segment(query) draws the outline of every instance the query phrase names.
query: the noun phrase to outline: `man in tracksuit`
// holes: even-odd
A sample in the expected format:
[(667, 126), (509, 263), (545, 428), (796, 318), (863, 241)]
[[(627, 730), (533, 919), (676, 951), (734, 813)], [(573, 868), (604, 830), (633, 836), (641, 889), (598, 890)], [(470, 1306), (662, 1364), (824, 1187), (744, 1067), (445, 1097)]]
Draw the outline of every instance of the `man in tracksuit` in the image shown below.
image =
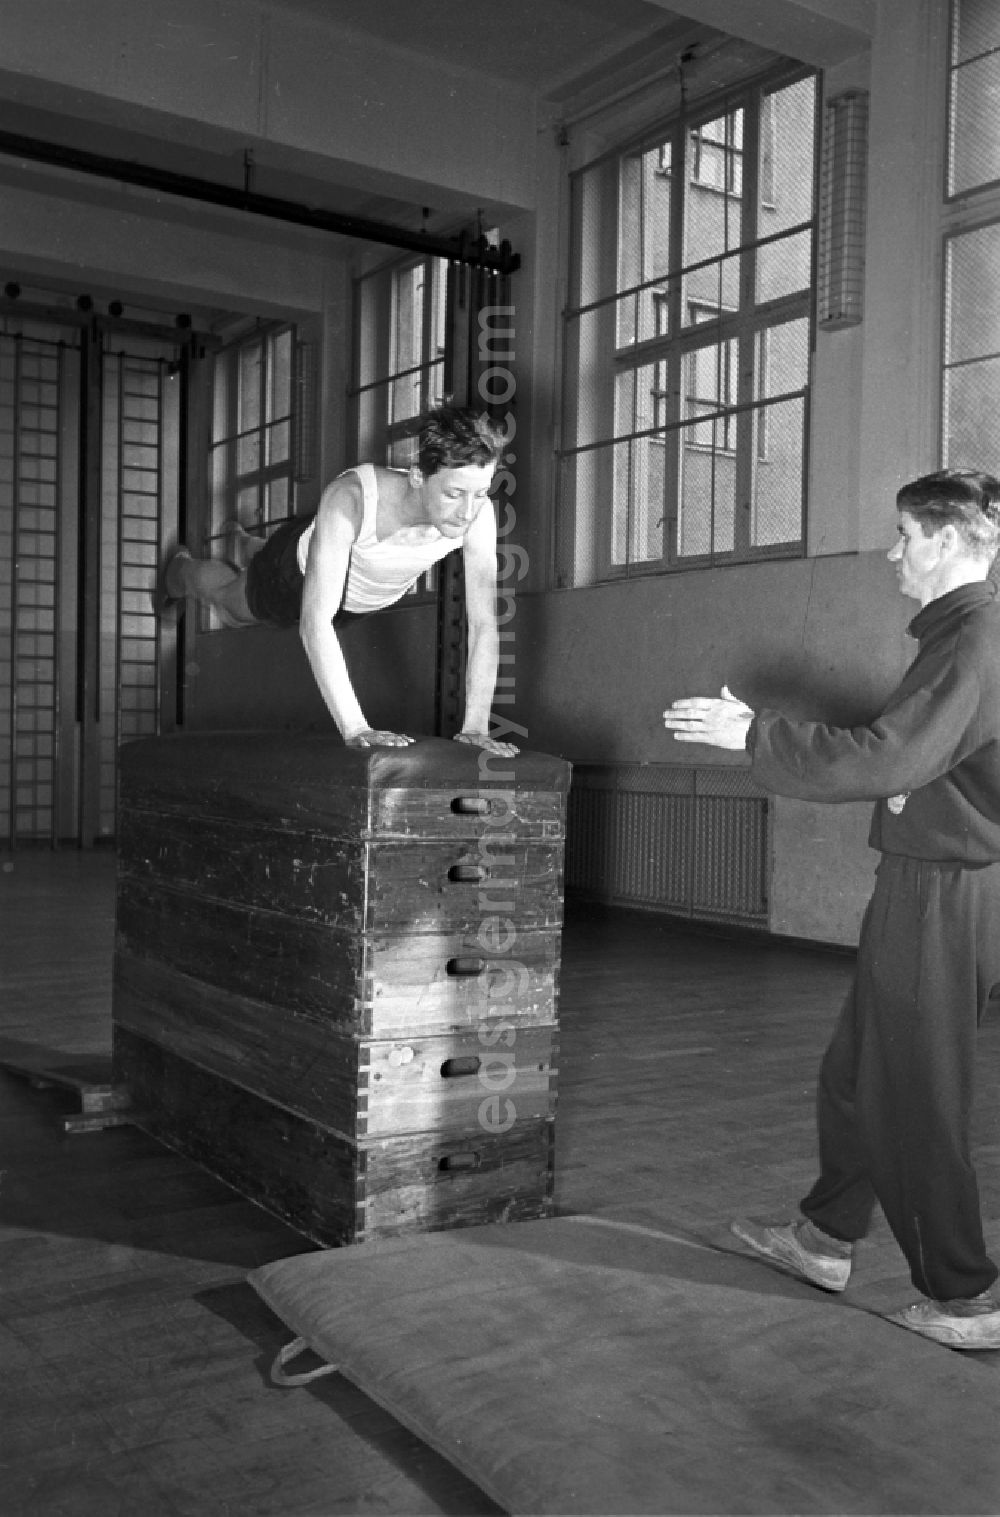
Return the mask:
[(945, 471), (912, 481), (897, 494), (899, 538), (889, 552), (902, 592), (922, 605), (909, 628), (919, 650), (905, 677), (872, 724), (849, 729), (789, 720), (773, 710), (753, 712), (723, 689), (722, 699), (697, 698), (675, 701), (663, 719), (678, 740), (749, 751), (754, 780), (775, 793), (815, 801), (876, 800), (869, 841), (882, 857), (862, 927), (855, 978), (821, 1066), (818, 1091), (819, 1177), (801, 1204), (801, 1219), (787, 1227), (736, 1221), (732, 1230), (753, 1252), (827, 1290), (847, 1287), (855, 1242), (865, 1235), (877, 1200), (906, 1258), (921, 1300), (888, 1319), (956, 1349), (1000, 1349), (1000, 1300), (991, 1292), (999, 1271), (986, 1252), (969, 1136), (977, 1029), (992, 990), (1000, 987), (1000, 600), (988, 573), (1000, 539), (1000, 481), (971, 471)]

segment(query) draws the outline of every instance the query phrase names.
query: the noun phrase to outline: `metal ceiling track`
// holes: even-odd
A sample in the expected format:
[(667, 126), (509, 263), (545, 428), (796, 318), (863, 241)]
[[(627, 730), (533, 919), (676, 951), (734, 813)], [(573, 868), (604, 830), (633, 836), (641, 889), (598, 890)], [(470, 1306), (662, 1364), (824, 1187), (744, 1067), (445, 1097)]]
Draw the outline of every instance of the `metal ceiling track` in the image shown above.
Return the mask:
[(504, 240), (498, 248), (464, 233), (451, 237), (437, 236), (257, 193), (248, 187), (229, 186), (124, 159), (120, 159), (0, 130), (0, 153), (152, 190), (336, 234), (397, 247), (426, 256), (438, 256), (455, 262), (508, 274), (520, 267), (520, 258)]

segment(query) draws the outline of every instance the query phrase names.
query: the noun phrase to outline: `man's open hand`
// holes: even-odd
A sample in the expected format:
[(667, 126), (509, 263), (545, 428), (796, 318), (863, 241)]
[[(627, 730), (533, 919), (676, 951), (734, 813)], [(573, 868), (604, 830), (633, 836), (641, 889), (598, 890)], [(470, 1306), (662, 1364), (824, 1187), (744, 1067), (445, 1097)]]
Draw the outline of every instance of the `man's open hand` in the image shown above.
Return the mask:
[(663, 714), (664, 726), (671, 731), (677, 741), (703, 744), (741, 752), (746, 747), (746, 737), (754, 715), (752, 710), (733, 696), (727, 687), (723, 686), (720, 698), (692, 697), (676, 700)]

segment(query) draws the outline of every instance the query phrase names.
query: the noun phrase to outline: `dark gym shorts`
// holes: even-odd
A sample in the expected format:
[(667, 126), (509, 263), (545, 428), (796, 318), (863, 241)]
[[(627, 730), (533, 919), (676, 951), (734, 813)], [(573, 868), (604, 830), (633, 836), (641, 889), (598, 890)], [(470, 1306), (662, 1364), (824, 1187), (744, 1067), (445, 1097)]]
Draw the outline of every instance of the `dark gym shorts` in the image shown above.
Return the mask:
[[(300, 540), (315, 519), (315, 513), (289, 519), (271, 533), (262, 548), (255, 554), (247, 566), (245, 588), (248, 607), (255, 620), (277, 627), (289, 627), (299, 622), (304, 578), (298, 564), (298, 548)], [(333, 620), (337, 626), (355, 618), (355, 614), (341, 608)]]
[(264, 546), (255, 554), (247, 566), (245, 588), (248, 607), (256, 620), (284, 628), (299, 621), (303, 581), (297, 558), (299, 541), (314, 520), (314, 514), (289, 519), (268, 536)]

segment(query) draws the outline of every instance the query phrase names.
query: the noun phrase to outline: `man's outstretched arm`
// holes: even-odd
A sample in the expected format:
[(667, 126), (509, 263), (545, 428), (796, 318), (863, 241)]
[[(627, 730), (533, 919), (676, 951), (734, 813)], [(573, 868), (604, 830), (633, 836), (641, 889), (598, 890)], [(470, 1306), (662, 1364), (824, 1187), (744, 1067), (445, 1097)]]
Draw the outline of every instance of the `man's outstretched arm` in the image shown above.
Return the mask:
[(516, 745), (499, 741), (489, 736), (490, 712), (496, 683), (499, 655), (499, 637), (496, 614), (497, 561), (496, 556), (496, 523), (492, 506), (488, 505), (481, 510), (467, 533), (463, 550), (468, 638), (465, 719), (457, 739), (499, 755), (510, 756), (518, 752)]
[(340, 643), (332, 622), (343, 601), (352, 548), (361, 522), (360, 486), (340, 479), (324, 493), (310, 543), (304, 581), (299, 631), (309, 663), (324, 701), (348, 746), (365, 747), (376, 745), (401, 746), (413, 741), (405, 735), (370, 729), (353, 689)]
[(676, 741), (702, 744), (738, 751), (745, 750), (748, 733), (754, 716), (752, 710), (732, 695), (725, 685), (720, 698), (692, 697), (676, 700), (663, 714), (664, 726), (673, 732)]

